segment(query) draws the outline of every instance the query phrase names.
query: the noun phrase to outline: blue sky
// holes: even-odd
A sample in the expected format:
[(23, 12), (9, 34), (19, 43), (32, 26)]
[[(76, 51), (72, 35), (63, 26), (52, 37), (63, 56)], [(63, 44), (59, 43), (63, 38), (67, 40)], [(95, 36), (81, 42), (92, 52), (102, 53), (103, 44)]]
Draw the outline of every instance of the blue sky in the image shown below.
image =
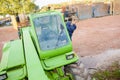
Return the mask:
[(40, 9), (43, 5), (44, 6), (48, 4), (53, 4), (63, 2), (70, 1), (68, 0), (35, 0), (35, 4), (38, 5), (39, 5)]

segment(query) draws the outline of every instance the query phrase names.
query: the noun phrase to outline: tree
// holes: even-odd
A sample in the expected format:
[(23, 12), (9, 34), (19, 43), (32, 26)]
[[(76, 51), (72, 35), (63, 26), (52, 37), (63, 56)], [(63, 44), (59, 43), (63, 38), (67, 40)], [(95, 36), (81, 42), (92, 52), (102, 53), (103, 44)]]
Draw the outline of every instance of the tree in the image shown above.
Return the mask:
[(1, 13), (0, 14), (13, 14), (14, 15), (18, 13), (29, 13), (35, 11), (37, 6), (32, 2), (29, 0), (1, 0), (0, 3), (0, 8), (1, 12), (0, 10)]

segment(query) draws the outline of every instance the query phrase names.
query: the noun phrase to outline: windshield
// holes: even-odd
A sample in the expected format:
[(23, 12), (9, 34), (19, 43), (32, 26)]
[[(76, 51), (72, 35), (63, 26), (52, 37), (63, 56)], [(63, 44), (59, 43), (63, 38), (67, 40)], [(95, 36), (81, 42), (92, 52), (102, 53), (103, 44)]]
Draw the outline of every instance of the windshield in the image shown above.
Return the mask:
[(51, 16), (46, 16), (38, 17), (33, 20), (37, 35), (41, 51), (42, 50), (50, 50), (58, 48), (64, 46), (68, 44), (68, 38), (65, 30), (63, 24), (61, 17), (58, 15), (49, 15)]

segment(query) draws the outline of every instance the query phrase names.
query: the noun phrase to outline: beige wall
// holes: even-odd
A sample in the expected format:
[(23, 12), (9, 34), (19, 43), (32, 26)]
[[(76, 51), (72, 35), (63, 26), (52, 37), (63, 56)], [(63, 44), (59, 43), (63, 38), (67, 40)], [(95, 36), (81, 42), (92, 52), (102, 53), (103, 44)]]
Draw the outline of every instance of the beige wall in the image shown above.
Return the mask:
[(113, 3), (113, 13), (114, 15), (119, 14), (120, 14), (120, 0), (114, 0)]
[(12, 24), (14, 29), (17, 29), (18, 25), (17, 24), (16, 17), (13, 15), (11, 15)]

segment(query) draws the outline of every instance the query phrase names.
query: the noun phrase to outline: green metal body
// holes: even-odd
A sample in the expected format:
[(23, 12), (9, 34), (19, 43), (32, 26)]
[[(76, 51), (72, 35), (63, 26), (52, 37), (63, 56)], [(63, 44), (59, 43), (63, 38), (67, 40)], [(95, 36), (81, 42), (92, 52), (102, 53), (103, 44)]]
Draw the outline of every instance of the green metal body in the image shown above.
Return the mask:
[[(63, 18), (62, 14), (58, 12), (52, 11), (48, 11), (50, 12), (42, 13), (35, 13), (30, 15), (30, 20), (31, 26), (23, 28), (20, 29), (21, 39), (20, 39), (6, 43), (4, 46), (3, 50), (2, 59), (0, 65), (0, 80), (2, 80), (1, 77), (2, 75), (2, 78), (4, 74), (7, 75), (5, 80), (73, 80), (71, 75), (70, 73), (66, 74), (65, 73), (63, 69), (64, 66), (75, 62), (78, 60), (78, 56), (73, 52), (72, 48), (72, 44), (68, 34), (67, 31)], [(64, 27), (67, 37), (67, 41), (68, 41), (66, 45), (61, 45), (63, 46), (59, 47), (56, 48), (56, 44), (54, 49), (46, 50), (42, 50), (39, 43), (37, 33), (35, 27), (34, 19), (38, 18), (39, 17), (48, 16), (50, 15), (59, 15), (61, 19), (61, 21)], [(73, 57), (69, 59), (66, 58), (72, 55)], [(59, 40), (59, 35), (58, 38)], [(58, 43), (57, 41), (56, 43)], [(49, 48), (48, 46), (47, 48)]]

